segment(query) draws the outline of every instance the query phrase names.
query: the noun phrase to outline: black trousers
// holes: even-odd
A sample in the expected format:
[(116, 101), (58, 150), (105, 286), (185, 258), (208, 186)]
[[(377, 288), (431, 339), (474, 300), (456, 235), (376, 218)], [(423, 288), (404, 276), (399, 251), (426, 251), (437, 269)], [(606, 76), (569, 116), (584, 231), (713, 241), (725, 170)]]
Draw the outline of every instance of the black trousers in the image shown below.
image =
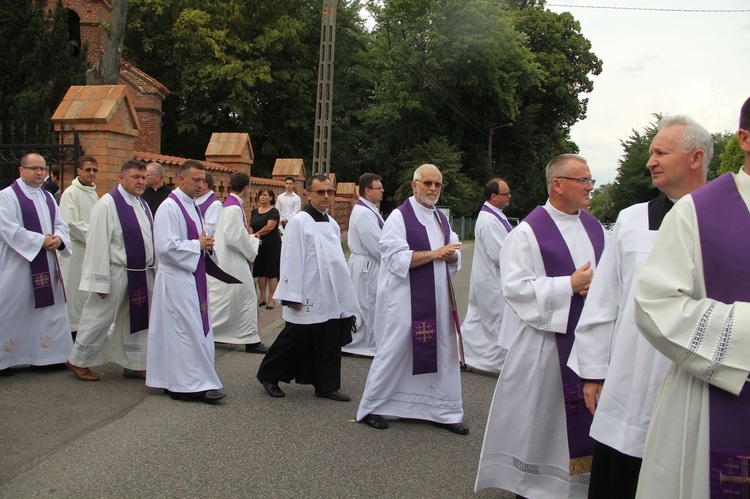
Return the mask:
[(635, 499), (642, 459), (624, 454), (600, 442), (596, 442), (593, 456), (588, 499)]
[(287, 323), (269, 349), (259, 367), (258, 376), (266, 381), (277, 382), (282, 381), (288, 383), (294, 380), (299, 384), (311, 384), (320, 392), (331, 392), (339, 389), (341, 384), (341, 345), (343, 328), (351, 327), (347, 319), (332, 319), (326, 322), (310, 325)]

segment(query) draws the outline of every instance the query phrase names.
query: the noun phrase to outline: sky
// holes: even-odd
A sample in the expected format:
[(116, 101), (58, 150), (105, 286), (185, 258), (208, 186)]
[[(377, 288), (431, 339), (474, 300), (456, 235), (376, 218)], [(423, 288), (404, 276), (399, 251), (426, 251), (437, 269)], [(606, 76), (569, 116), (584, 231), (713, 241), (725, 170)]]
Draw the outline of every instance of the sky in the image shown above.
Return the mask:
[[(581, 25), (581, 32), (592, 44), (592, 50), (603, 62), (603, 72), (598, 76), (593, 76), (594, 91), (582, 96), (589, 98), (587, 118), (572, 127), (571, 136), (588, 162), (598, 186), (613, 181), (617, 174), (618, 161), (624, 156), (620, 141), (629, 138), (633, 129), (640, 130), (654, 121), (653, 113), (685, 114), (699, 122), (711, 133), (737, 130), (740, 107), (750, 94), (750, 0), (549, 0), (546, 7), (555, 12), (571, 12)], [(579, 6), (698, 10), (747, 10), (739, 13), (639, 11), (583, 8)]]

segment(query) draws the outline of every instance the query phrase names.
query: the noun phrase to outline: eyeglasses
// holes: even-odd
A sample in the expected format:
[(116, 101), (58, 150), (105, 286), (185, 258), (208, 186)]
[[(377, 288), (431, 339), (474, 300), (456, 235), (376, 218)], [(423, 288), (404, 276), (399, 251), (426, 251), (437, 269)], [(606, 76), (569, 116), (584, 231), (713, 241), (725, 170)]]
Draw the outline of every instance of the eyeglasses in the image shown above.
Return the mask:
[(443, 183), (442, 182), (424, 181), (417, 179), (416, 178), (415, 182), (420, 182), (428, 188), (434, 187), (438, 189), (442, 187)]
[(333, 196), (334, 194), (334, 190), (332, 189), (323, 190), (325, 189), (318, 189), (320, 190), (309, 191), (315, 193), (319, 196), (325, 196), (323, 195)]
[(382, 185), (379, 187), (368, 187), (369, 189), (378, 190), (384, 190), (384, 188)]
[(83, 171), (89, 173), (93, 172), (94, 173), (98, 173), (100, 169), (96, 168), (89, 167), (87, 168), (82, 168)]
[(505, 193), (499, 193), (501, 192), (496, 193), (497, 195), (506, 196), (511, 196), (511, 191), (509, 191)]
[(555, 178), (561, 179), (565, 179), (574, 181), (580, 184), (590, 184), (591, 186), (595, 186), (596, 180), (592, 178), (586, 177), (576, 178), (561, 176), (559, 176)]
[(36, 172), (44, 172), (48, 171), (49, 168), (46, 166), (23, 166), (24, 169), (30, 170)]

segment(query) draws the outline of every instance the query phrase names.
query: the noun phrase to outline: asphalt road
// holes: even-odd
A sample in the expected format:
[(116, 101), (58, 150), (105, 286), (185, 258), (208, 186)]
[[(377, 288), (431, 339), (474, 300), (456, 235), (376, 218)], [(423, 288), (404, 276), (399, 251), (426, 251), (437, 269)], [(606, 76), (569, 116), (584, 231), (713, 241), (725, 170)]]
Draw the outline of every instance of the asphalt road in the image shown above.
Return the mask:
[[(0, 378), (0, 498), (54, 497), (61, 498), (177, 497), (182, 498), (227, 497), (355, 497), (422, 498), (515, 497), (506, 491), (486, 490), (474, 495), (473, 487), (487, 414), (497, 378), (479, 373), (462, 373), (465, 424), (472, 428), (469, 436), (460, 436), (417, 421), (396, 421), (386, 430), (375, 430), (353, 421), (370, 364), (370, 359), (344, 357), (342, 391), (352, 395), (352, 402), (340, 403), (314, 397), (312, 386), (282, 385), (287, 398), (271, 399), (254, 378), (262, 357), (232, 346), (217, 346), (215, 364), (228, 396), (221, 405), (175, 401), (139, 381), (122, 379), (120, 367), (110, 363), (94, 370), (101, 375), (101, 382), (80, 382), (67, 370), (43, 371), (19, 368), (15, 377)], [(463, 246), (463, 267), (455, 281), (460, 310), (466, 310), (473, 243)], [(281, 329), (280, 306), (272, 311), (262, 310), (260, 320), (262, 340), (269, 345)]]

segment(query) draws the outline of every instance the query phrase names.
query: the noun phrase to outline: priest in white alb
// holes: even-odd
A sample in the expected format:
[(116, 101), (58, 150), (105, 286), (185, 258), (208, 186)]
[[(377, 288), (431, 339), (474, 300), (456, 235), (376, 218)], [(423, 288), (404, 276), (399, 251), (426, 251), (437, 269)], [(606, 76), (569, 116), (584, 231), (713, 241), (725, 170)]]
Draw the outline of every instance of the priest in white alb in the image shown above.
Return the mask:
[(657, 398), (646, 441), (637, 494), (637, 498), (703, 498), (744, 497), (748, 490), (748, 466), (750, 459), (750, 435), (747, 426), (750, 416), (750, 389), (747, 382), (750, 369), (750, 268), (746, 254), (750, 246), (750, 102), (749, 98), (742, 106), (738, 136), (746, 161), (738, 174), (727, 173), (679, 200), (664, 220), (652, 251), (641, 272), (636, 285), (636, 321), (645, 337), (672, 362)]
[(379, 242), (384, 222), (379, 212), (378, 206), (383, 197), (384, 191), (380, 177), (371, 173), (365, 173), (359, 177), (359, 189), (360, 197), (353, 208), (349, 221), (348, 242), (351, 253), (347, 263), (356, 292), (362, 314), (357, 326), (357, 333), (353, 335), (353, 341), (342, 348), (343, 352), (371, 357), (375, 355), (377, 342), (374, 329), (375, 305), (377, 293), (377, 278), (380, 266)]
[(353, 328), (360, 311), (341, 245), (339, 224), (328, 213), (334, 194), (331, 181), (326, 175), (318, 174), (306, 179), (305, 189), (309, 204), (288, 222), (281, 254), (280, 281), (273, 298), (282, 304), (285, 326), (269, 349), (258, 370), (257, 378), (269, 396), (280, 398), (286, 396), (277, 383), (294, 381), (299, 384), (313, 384), (315, 396), (341, 402), (350, 402), (350, 397), (341, 391), (341, 346), (351, 341)]
[(222, 210), (222, 203), (216, 195), (214, 191), (214, 184), (213, 177), (207, 172), (205, 173), (206, 181), (201, 191), (200, 195), (196, 198), (195, 202), (199, 209), (203, 218), (205, 230), (207, 235), (214, 237)]
[(577, 362), (576, 372), (584, 379), (584, 394), (587, 406), (594, 415), (590, 435), (596, 442), (592, 465), (590, 491), (590, 497), (635, 498), (646, 435), (656, 397), (671, 362), (654, 348), (640, 333), (635, 323), (634, 307), (635, 281), (652, 248), (662, 221), (677, 200), (703, 185), (713, 153), (713, 139), (707, 131), (693, 120), (682, 115), (663, 118), (658, 124), (658, 131), (650, 146), (651, 155), (646, 165), (652, 176), (653, 185), (663, 193), (650, 202), (633, 205), (620, 213), (592, 282), (575, 334), (576, 359), (570, 359), (571, 366)]
[(230, 177), (231, 192), (222, 208), (215, 235), (215, 252), (223, 270), (240, 280), (243, 284), (228, 284), (212, 277), (208, 277), (212, 324), (215, 342), (245, 345), (245, 352), (265, 354), (269, 349), (261, 342), (258, 332), (258, 315), (257, 298), (251, 269), (252, 263), (257, 256), (260, 240), (248, 233), (243, 201), (250, 184), (249, 174), (237, 172)]
[(586, 212), (594, 183), (587, 162), (578, 155), (564, 154), (554, 158), (546, 167), (546, 178), (549, 197), (547, 203), (534, 209), (506, 239), (501, 252), (501, 281), (505, 299), (519, 319), (495, 392), (489, 414), (476, 482), (476, 490), (491, 487), (501, 488), (529, 498), (544, 497), (586, 498), (588, 491), (590, 465), (594, 444), (588, 434), (592, 416), (585, 406), (580, 378), (566, 365), (573, 342), (573, 335), (595, 268), (604, 248), (605, 232), (598, 220)]
[(475, 244), (472, 265), (468, 308), (462, 327), (465, 361), (468, 367), (499, 374), (507, 351), (501, 347), (499, 338), (505, 306), (505, 302), (500, 283), (501, 270), (500, 263), (500, 253), (504, 242), (512, 228), (503, 211), (509, 204), (511, 196), (509, 187), (503, 179), (494, 178), (486, 184), (484, 192), (485, 202), (479, 212), (475, 226)]
[(81, 312), (88, 293), (79, 289), (87, 236), (93, 207), (99, 198), (94, 184), (98, 171), (98, 162), (93, 156), (83, 156), (78, 159), (77, 176), (68, 188), (63, 191), (60, 201), (60, 211), (63, 219), (69, 227), (72, 253), (71, 257), (61, 261), (62, 273), (66, 289), (67, 305), (71, 331), (74, 339), (77, 331)]
[(413, 195), (391, 214), (385, 224), (380, 241), (381, 263), (378, 286), (381, 291), (377, 296), (374, 328), (378, 331), (378, 351), (372, 362), (356, 418), (374, 429), (388, 428), (387, 419), (405, 418), (423, 420), (458, 434), (467, 435), (470, 429), (463, 424), (464, 417), (456, 331), (457, 316), (451, 280), (460, 267), (460, 243), (456, 234), (451, 230), (446, 217), (436, 207), (443, 185), (442, 174), (435, 165), (425, 164), (415, 170), (411, 184)]
[(43, 157), (35, 153), (28, 153), (21, 159), (18, 179), (0, 193), (0, 309), (3, 325), (0, 331), (0, 375), (13, 375), (12, 366), (27, 365), (39, 366), (63, 363), (72, 345), (64, 289), (56, 252), (67, 258), (71, 255), (69, 232), (52, 195), (41, 187), (49, 170)]
[(154, 244), (159, 264), (155, 280), (149, 328), (146, 386), (162, 389), (175, 400), (196, 400), (212, 404), (226, 397), (221, 390), (222, 384), (215, 370), (215, 351), (213, 333), (210, 323), (210, 312), (206, 269), (210, 262), (206, 252), (214, 250), (214, 239), (206, 234), (200, 210), (195, 201), (205, 186), (205, 166), (197, 160), (187, 160), (178, 171), (179, 188), (175, 189), (159, 207), (154, 223)]
[(113, 362), (123, 367), (123, 377), (144, 380), (146, 375), (149, 308), (152, 298), (155, 258), (153, 242), (153, 223), (150, 207), (140, 198), (146, 187), (146, 164), (130, 159), (121, 166), (118, 185), (98, 201), (93, 208), (86, 246), (80, 289), (86, 292), (87, 298), (82, 311), (78, 333), (67, 363), (68, 367), (80, 381), (97, 381), (100, 377), (91, 371), (91, 367)]

